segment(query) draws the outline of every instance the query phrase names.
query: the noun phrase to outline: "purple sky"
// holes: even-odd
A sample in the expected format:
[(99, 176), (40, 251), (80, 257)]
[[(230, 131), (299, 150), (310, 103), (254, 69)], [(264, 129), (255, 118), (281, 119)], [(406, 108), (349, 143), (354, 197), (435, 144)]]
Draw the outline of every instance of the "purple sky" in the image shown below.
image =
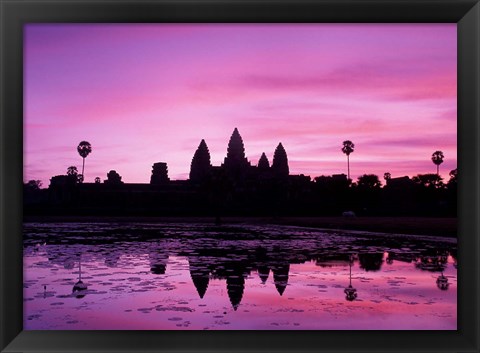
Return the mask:
[(46, 188), (52, 175), (65, 174), (68, 166), (75, 165), (81, 170), (82, 160), (75, 149), (83, 139), (92, 143), (93, 151), (86, 159), (85, 180), (91, 183), (97, 175), (103, 180), (110, 169), (116, 170), (125, 182), (149, 182), (152, 164), (159, 161), (167, 162), (171, 179), (188, 179), (191, 159), (202, 137), (206, 140), (214, 165), (220, 165), (226, 154), (227, 144), (233, 129), (237, 127), (244, 140), (247, 157), (255, 166), (263, 151), (272, 162), (274, 149), (281, 141), (287, 152), (291, 174), (304, 174), (312, 176), (346, 173), (346, 157), (340, 150), (344, 139), (352, 140), (357, 147), (350, 157), (351, 178), (373, 173), (383, 178), (383, 172), (390, 172), (393, 177), (435, 172), (436, 168), (429, 158), (435, 150), (443, 150), (445, 158), (439, 172), (446, 179), (457, 163), (456, 24), (350, 24), (236, 24), (100, 24), (32, 24), (25, 27), (24, 156), (24, 180), (40, 179)]

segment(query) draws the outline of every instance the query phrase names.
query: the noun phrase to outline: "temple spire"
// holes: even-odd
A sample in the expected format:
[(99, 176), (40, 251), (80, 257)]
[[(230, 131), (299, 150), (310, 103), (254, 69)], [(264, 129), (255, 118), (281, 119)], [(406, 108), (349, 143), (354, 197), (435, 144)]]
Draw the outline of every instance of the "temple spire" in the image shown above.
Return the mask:
[(273, 273), (273, 278), (275, 286), (279, 294), (282, 296), (288, 284), (288, 281), (290, 265), (287, 263), (275, 267), (272, 271)]
[(201, 299), (203, 298), (205, 294), (209, 284), (209, 270), (207, 266), (203, 262), (202, 264), (201, 258), (194, 256), (189, 257), (189, 268), (192, 281)]
[(202, 139), (192, 159), (191, 165), (190, 176), (190, 180), (195, 182), (199, 182), (203, 180), (208, 177), (210, 172), (211, 168), (210, 154), (208, 148), (204, 139)]
[(245, 279), (242, 273), (238, 273), (238, 275), (228, 276), (226, 280), (227, 286), (227, 293), (233, 308), (236, 312), (239, 306), (243, 296), (245, 284)]
[(269, 161), (268, 160), (265, 154), (266, 153), (262, 153), (262, 154), (259, 160), (258, 165), (258, 169), (262, 171), (268, 170), (270, 167)]
[(274, 173), (277, 177), (284, 177), (289, 175), (289, 171), (288, 160), (286, 152), (282, 144), (283, 143), (279, 143), (274, 153), (274, 155), (272, 165), (272, 169)]
[(245, 156), (245, 150), (243, 141), (237, 128), (235, 128), (230, 138), (228, 145), (227, 151), (227, 155), (224, 161), (225, 166), (229, 167), (238, 168), (243, 167), (248, 165), (248, 162)]
[(259, 276), (261, 280), (262, 284), (265, 284), (268, 278), (270, 272), (270, 268), (266, 266), (260, 266), (257, 270)]

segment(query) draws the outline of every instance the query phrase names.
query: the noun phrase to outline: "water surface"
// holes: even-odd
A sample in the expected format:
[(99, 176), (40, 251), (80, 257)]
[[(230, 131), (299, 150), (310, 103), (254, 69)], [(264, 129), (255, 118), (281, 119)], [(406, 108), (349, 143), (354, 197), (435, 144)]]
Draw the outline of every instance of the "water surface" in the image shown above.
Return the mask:
[(24, 228), (24, 330), (47, 329), (87, 330), (96, 329), (161, 330), (191, 329), (210, 330), (236, 329), (273, 330), (281, 329), (348, 330), (410, 329), (417, 330), (457, 330), (457, 278), (456, 243), (455, 239), (355, 232), (330, 231), (299, 227), (246, 225), (214, 226), (194, 224), (25, 223)]

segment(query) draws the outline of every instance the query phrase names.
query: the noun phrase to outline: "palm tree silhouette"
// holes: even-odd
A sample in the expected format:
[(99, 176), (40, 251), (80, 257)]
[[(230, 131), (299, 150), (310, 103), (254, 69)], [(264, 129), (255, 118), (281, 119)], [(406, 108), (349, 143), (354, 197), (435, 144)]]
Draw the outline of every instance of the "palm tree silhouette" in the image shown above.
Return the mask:
[(78, 299), (85, 297), (88, 286), (82, 281), (81, 276), (81, 253), (79, 256), (79, 275), (78, 280), (75, 284), (72, 290), (72, 294)]
[(433, 163), (437, 166), (437, 175), (439, 175), (439, 165), (443, 163), (444, 156), (442, 151), (435, 151), (432, 155), (431, 159)]
[(70, 176), (75, 176), (75, 178), (78, 174), (78, 171), (76, 166), (71, 166), (67, 168), (67, 175)]
[(385, 173), (384, 174), (384, 179), (387, 181), (391, 179), (391, 173), (387, 172)]
[(83, 182), (83, 176), (80, 174), (78, 174), (78, 171), (76, 166), (71, 166), (67, 168), (67, 175), (69, 179), (70, 182), (74, 184), (81, 183)]
[(350, 255), (349, 260), (349, 286), (343, 290), (346, 296), (345, 299), (349, 301), (354, 301), (357, 297), (357, 291), (352, 285), (352, 273), (351, 271), (353, 263), (354, 260), (352, 255)]
[(77, 149), (77, 150), (79, 154), (83, 159), (82, 174), (82, 176), (84, 176), (84, 172), (85, 158), (92, 152), (92, 148), (90, 143), (86, 141), (81, 141), (78, 146)]
[(341, 149), (343, 153), (347, 155), (347, 161), (348, 175), (348, 179), (350, 179), (349, 159), (349, 155), (354, 151), (355, 146), (353, 142), (349, 140), (345, 140), (347, 141), (343, 141), (343, 145), (342, 149)]

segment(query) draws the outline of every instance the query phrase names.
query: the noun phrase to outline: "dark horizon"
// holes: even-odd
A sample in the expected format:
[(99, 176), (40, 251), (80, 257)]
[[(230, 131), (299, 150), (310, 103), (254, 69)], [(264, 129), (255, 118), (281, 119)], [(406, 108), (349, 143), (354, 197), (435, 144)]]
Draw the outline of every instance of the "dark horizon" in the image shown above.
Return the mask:
[[(286, 150), (280, 141), (277, 145), (271, 162), (263, 151), (256, 165), (247, 159), (243, 140), (238, 129), (235, 128), (230, 138), (225, 159), (218, 167), (212, 165), (209, 148), (205, 139), (201, 139), (200, 144), (193, 155), (188, 179), (175, 179), (171, 181), (185, 181), (202, 182), (202, 178), (208, 177), (214, 169), (222, 168), (227, 169), (230, 175), (241, 173), (247, 168), (257, 168), (266, 176), (275, 176), (279, 177), (292, 175), (289, 171), (289, 164)], [(73, 174), (79, 178), (78, 183), (85, 183), (84, 176), (85, 160), (92, 152), (91, 144), (85, 140), (79, 144), (78, 152), (83, 159), (82, 174), (75, 165), (67, 168), (67, 175)], [(168, 162), (163, 161), (154, 163), (152, 167), (152, 174), (150, 178), (150, 184), (160, 184), (171, 180), (168, 175)], [(441, 182), (445, 179), (439, 174), (440, 166), (445, 161), (443, 152), (438, 150), (432, 153), (431, 159), (436, 169), (436, 173), (417, 174), (412, 177), (417, 179), (421, 176), (430, 176), (437, 175), (437, 187), (442, 187)], [(394, 176), (387, 170), (383, 174), (384, 183), (379, 175), (368, 173), (361, 174), (356, 181), (360, 181), (367, 176), (377, 176), (376, 182), (383, 186), (387, 184), (391, 178), (395, 180), (410, 178), (408, 175)], [(348, 140), (343, 142), (344, 146), (341, 150), (347, 158), (347, 176), (350, 171), (350, 155), (355, 152), (355, 145)], [(313, 178), (308, 174), (297, 174), (297, 176), (307, 177), (314, 181), (320, 178), (329, 177), (342, 178), (346, 173), (340, 173), (329, 175), (323, 174)], [(107, 178), (104, 182), (111, 182), (110, 177), (119, 182), (126, 183), (115, 169), (106, 174)], [(40, 188), (45, 185), (39, 180), (33, 179), (24, 183), (33, 187)], [(456, 182), (457, 174), (457, 168), (449, 171), (450, 180)], [(95, 176), (95, 183), (103, 182), (100, 176)], [(83, 143), (88, 145), (88, 151), (82, 151)], [(345, 143), (350, 143), (351, 147), (346, 151)], [(355, 181), (347, 177), (351, 184), (355, 184)], [(128, 183), (132, 184), (145, 184), (143, 183)]]

